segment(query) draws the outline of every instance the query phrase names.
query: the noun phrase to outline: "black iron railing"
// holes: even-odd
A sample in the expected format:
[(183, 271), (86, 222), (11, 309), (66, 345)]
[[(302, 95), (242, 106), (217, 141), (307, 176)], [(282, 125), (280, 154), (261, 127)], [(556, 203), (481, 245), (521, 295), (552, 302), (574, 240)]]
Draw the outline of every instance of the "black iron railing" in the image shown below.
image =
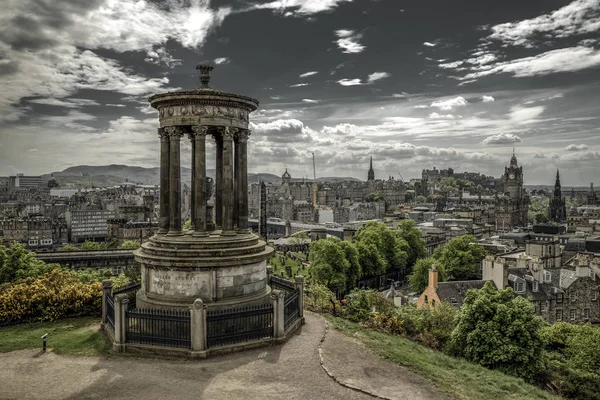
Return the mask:
[(113, 297), (109, 296), (106, 296), (106, 306), (107, 312), (106, 317), (108, 324), (114, 333), (115, 328), (115, 324), (114, 321), (115, 317), (114, 306), (114, 302)]
[(278, 277), (276, 276), (272, 276), (271, 279), (271, 286), (275, 289), (281, 290), (287, 293), (290, 292), (294, 291), (296, 288), (295, 283)]
[(191, 348), (190, 331), (190, 315), (189, 311), (158, 310), (154, 309), (134, 309), (126, 310), (126, 342), (131, 343), (186, 348)]
[(141, 288), (141, 284), (139, 283), (135, 284), (131, 284), (114, 291), (113, 292), (113, 296), (117, 294), (128, 293), (130, 292), (139, 290)]
[(265, 304), (226, 310), (217, 310), (207, 312), (207, 346), (208, 348), (271, 338), (273, 335), (273, 304)]
[(284, 300), (284, 329), (287, 330), (289, 326), (293, 324), (300, 316), (299, 312), (299, 308), (300, 294), (298, 289), (285, 295)]

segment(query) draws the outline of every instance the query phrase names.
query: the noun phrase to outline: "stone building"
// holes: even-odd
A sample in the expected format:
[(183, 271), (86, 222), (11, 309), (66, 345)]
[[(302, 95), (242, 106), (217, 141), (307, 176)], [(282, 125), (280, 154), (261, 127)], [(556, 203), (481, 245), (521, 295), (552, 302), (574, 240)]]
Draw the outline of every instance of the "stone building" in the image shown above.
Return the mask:
[(28, 248), (41, 248), (68, 243), (68, 232), (65, 218), (26, 217), (24, 218), (4, 218), (0, 219), (0, 235), (4, 242), (18, 242), (26, 244)]
[(146, 240), (153, 236), (158, 230), (158, 224), (147, 221), (135, 221), (122, 218), (107, 219), (108, 234), (107, 238), (109, 241), (114, 240), (119, 244), (128, 240), (132, 240), (141, 242)]
[(553, 196), (550, 201), (548, 213), (548, 217), (551, 222), (561, 223), (565, 222), (567, 217), (566, 208), (566, 203), (564, 198), (562, 196), (560, 179), (559, 172), (557, 169), (556, 179), (554, 187)]
[(513, 151), (509, 166), (505, 167), (505, 171), (502, 179), (504, 184), (504, 194), (501, 196), (497, 196), (495, 208), (497, 230), (506, 231), (518, 226), (526, 226), (528, 221), (527, 217), (530, 201), (529, 197), (525, 193), (523, 186), (523, 167), (518, 165), (517, 159)]
[(442, 282), (438, 282), (438, 272), (435, 265), (429, 270), (428, 281), (428, 285), (418, 298), (416, 304), (418, 308), (428, 307), (432, 308), (438, 305), (442, 302), (446, 302), (451, 304), (456, 307), (460, 308), (463, 304), (466, 297), (466, 294), (469, 289), (481, 289), (485, 285), (486, 281), (482, 280), (456, 281)]
[[(534, 305), (535, 312), (550, 323), (565, 321), (574, 323), (589, 322), (600, 322), (600, 308), (598, 300), (600, 289), (598, 282), (600, 275), (600, 259), (591, 257), (585, 254), (579, 254), (562, 267), (553, 254), (540, 258), (520, 253), (515, 261), (512, 253), (495, 256), (487, 256), (483, 264), (483, 279), (492, 279), (498, 288), (512, 287), (516, 294), (530, 299)], [(545, 244), (533, 244), (543, 249), (537, 252), (544, 252)]]
[(106, 241), (108, 237), (108, 220), (115, 218), (115, 212), (101, 209), (88, 209), (86, 210), (77, 210), (67, 211), (65, 215), (69, 232), (69, 240), (76, 243), (88, 240), (97, 241)]

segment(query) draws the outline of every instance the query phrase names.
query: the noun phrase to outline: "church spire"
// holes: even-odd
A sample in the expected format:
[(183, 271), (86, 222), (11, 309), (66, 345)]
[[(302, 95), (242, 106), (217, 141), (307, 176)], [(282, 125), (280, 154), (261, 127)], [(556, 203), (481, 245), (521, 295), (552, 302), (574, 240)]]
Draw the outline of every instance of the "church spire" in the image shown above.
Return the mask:
[(373, 181), (375, 179), (374, 174), (372, 158), (372, 155), (370, 158), (370, 165), (368, 173), (368, 181)]

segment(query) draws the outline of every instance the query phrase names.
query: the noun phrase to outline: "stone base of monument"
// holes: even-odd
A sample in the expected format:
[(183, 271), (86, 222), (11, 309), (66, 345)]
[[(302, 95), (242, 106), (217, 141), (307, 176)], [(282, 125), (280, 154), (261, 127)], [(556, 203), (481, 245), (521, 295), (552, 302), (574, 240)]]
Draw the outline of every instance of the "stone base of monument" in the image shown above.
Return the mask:
[(221, 231), (214, 231), (205, 236), (185, 235), (174, 236), (156, 235), (134, 252), (136, 261), (141, 264), (141, 287), (136, 296), (136, 308), (187, 310), (194, 300), (200, 298), (209, 309), (215, 309), (239, 307), (268, 303), (271, 290), (268, 284), (267, 269), (267, 261), (275, 251), (256, 235), (249, 232), (227, 235), (223, 235)]

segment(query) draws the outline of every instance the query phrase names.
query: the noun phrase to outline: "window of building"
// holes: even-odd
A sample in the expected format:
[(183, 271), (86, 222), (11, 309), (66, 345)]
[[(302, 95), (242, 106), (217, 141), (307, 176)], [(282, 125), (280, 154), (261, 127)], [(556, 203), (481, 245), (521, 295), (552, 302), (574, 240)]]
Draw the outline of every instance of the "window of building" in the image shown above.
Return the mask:
[(576, 311), (575, 309), (571, 309), (569, 312), (569, 316), (570, 320), (575, 320), (576, 316)]
[(424, 300), (427, 304), (428, 300), (428, 296), (426, 294), (424, 297)]
[(557, 309), (556, 312), (556, 321), (562, 321), (563, 317), (563, 313), (562, 309)]
[(588, 275), (591, 279), (595, 280), (596, 275), (593, 269), (592, 268), (588, 268)]
[(557, 303), (562, 303), (563, 301), (563, 293), (557, 293), (556, 300)]
[(515, 291), (518, 293), (523, 293), (525, 290), (525, 282), (521, 281), (516, 281), (515, 284)]
[(535, 280), (532, 283), (532, 288), (533, 292), (537, 292), (539, 288), (539, 282)]
[(544, 282), (550, 282), (551, 280), (551, 273), (548, 271), (544, 271)]
[(590, 318), (590, 310), (589, 308), (585, 308), (584, 310), (583, 308), (583, 319), (587, 320), (588, 319)]
[(593, 288), (592, 290), (591, 288), (591, 300), (593, 301), (597, 301), (598, 299), (598, 290), (597, 288)]
[(575, 292), (570, 292), (569, 297), (571, 302), (575, 302), (577, 297)]

